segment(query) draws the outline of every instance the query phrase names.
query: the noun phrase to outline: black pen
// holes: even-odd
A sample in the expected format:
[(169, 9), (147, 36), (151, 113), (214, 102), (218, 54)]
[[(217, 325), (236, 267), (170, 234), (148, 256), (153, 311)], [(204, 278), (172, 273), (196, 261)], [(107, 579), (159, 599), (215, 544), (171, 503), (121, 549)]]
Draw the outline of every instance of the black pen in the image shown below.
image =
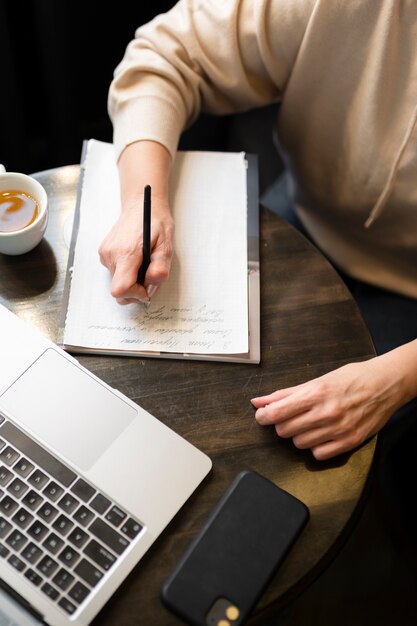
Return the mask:
[(142, 285), (144, 284), (145, 276), (150, 263), (151, 247), (151, 185), (146, 185), (144, 189), (143, 219), (143, 255), (141, 267), (139, 268), (137, 282)]

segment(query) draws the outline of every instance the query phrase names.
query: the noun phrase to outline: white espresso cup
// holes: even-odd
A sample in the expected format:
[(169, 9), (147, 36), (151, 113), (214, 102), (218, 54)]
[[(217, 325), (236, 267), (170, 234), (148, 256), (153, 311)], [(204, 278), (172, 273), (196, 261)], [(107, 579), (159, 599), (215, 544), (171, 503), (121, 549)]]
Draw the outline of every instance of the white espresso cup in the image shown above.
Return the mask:
[[(25, 253), (33, 249), (42, 239), (48, 222), (48, 200), (46, 192), (42, 185), (31, 176), (21, 173), (5, 171), (0, 163), (0, 253), (11, 255), (17, 255)], [(27, 224), (16, 224), (16, 230), (10, 230), (13, 226), (13, 217), (17, 214), (24, 201), (31, 201), (30, 210), (34, 206), (32, 217)], [(9, 191), (18, 192), (18, 196), (8, 203)]]

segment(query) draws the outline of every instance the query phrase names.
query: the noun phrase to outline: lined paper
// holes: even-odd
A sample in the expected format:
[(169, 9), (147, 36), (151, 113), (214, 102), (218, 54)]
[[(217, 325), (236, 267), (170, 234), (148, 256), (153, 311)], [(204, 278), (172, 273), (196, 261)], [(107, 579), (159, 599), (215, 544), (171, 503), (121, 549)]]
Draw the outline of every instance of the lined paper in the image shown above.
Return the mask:
[(175, 223), (174, 255), (170, 278), (154, 296), (148, 309), (139, 303), (121, 306), (110, 295), (110, 273), (99, 262), (98, 247), (120, 214), (119, 179), (112, 145), (91, 139), (88, 143), (80, 208), (80, 221), (75, 250), (68, 306), (63, 341), (64, 345), (106, 351), (146, 351), (200, 354), (232, 354), (248, 352), (247, 215), (246, 162), (244, 153), (227, 153), (190, 151), (177, 153), (171, 178), (171, 208)]

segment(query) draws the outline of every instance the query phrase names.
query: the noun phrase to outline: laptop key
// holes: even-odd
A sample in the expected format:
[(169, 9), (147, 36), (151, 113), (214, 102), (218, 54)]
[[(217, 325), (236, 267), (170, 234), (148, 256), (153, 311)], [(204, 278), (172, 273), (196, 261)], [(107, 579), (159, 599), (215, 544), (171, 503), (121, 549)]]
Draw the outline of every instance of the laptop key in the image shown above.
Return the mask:
[(97, 493), (97, 494), (90, 503), (89, 506), (97, 512), (97, 513), (102, 514), (110, 507), (111, 503), (111, 501), (102, 494), (101, 493)]
[(44, 520), (49, 523), (55, 518), (58, 513), (58, 511), (55, 507), (50, 504), (46, 502), (42, 505), (42, 506), (38, 511), (38, 515)]
[(19, 475), (24, 478), (25, 478), (33, 471), (34, 467), (35, 466), (26, 459), (27, 458), (22, 457), (13, 467), (14, 471)]
[(83, 505), (81, 505), (79, 509), (75, 512), (73, 516), (76, 521), (84, 527), (88, 525), (95, 516), (93, 512)]
[(89, 527), (89, 531), (93, 534), (105, 544), (114, 552), (119, 555), (128, 547), (129, 541), (106, 523), (100, 519), (96, 519)]
[(80, 548), (85, 544), (89, 537), (87, 533), (79, 527), (76, 527), (68, 536), (68, 541), (70, 541), (75, 547)]
[(109, 570), (116, 560), (116, 557), (108, 550), (103, 546), (93, 539), (92, 539), (86, 547), (85, 546), (84, 552), (87, 556), (104, 570)]
[(69, 494), (65, 494), (58, 503), (58, 506), (64, 511), (69, 514), (70, 514), (79, 506), (80, 502), (75, 498)]
[(69, 614), (71, 614), (75, 612), (76, 608), (76, 606), (66, 598), (62, 598), (58, 601), (58, 605), (65, 611)]
[(14, 497), (19, 498), (23, 496), (26, 492), (28, 490), (28, 486), (20, 479), (16, 478), (8, 485), (7, 489)]
[(83, 558), (76, 566), (74, 570), (77, 575), (81, 578), (89, 585), (93, 587), (102, 579), (103, 573), (97, 568), (93, 566), (90, 562)]
[(66, 566), (71, 567), (79, 560), (80, 556), (80, 554), (70, 546), (68, 546), (64, 548), (64, 549), (59, 555), (58, 557), (60, 561), (66, 565)]
[(24, 576), (31, 582), (36, 586), (40, 586), (40, 585), (43, 581), (42, 577), (33, 570), (29, 569), (25, 572)]
[(0, 539), (4, 539), (9, 533), (12, 529), (12, 525), (3, 517), (0, 516)]
[(37, 469), (30, 475), (29, 479), (28, 477), (28, 482), (34, 487), (40, 490), (41, 489), (46, 485), (49, 480), (49, 479), (41, 470)]
[(20, 572), (24, 570), (26, 566), (24, 562), (15, 555), (13, 553), (8, 559), (8, 561), (12, 567), (13, 567)]
[(1, 558), (5, 558), (9, 555), (10, 551), (7, 547), (0, 543), (0, 556)]
[(14, 475), (10, 470), (3, 465), (0, 469), (0, 486), (4, 487), (10, 482)]
[(41, 588), (41, 591), (51, 599), (56, 601), (59, 596), (59, 593), (53, 586), (46, 582)]
[(0, 461), (4, 462), (6, 465), (11, 466), (14, 464), (19, 457), (19, 453), (10, 446), (5, 447), (0, 453)]
[(27, 537), (18, 530), (16, 529), (7, 537), (6, 542), (6, 543), (16, 551), (20, 551), (27, 542), (28, 541)]
[(61, 568), (54, 577), (52, 581), (59, 588), (64, 591), (70, 586), (75, 579), (73, 575), (63, 568)]
[(64, 490), (56, 482), (52, 481), (44, 488), (42, 493), (46, 495), (48, 498), (54, 502), (61, 496)]
[(33, 538), (38, 541), (41, 541), (45, 536), (48, 532), (48, 528), (41, 522), (39, 520), (35, 520), (34, 522), (27, 531), (28, 534)]
[(43, 554), (42, 550), (31, 541), (23, 550), (20, 555), (27, 561), (32, 564), (35, 564)]
[(126, 513), (116, 506), (113, 506), (111, 510), (106, 514), (105, 519), (109, 521), (114, 526), (118, 527), (126, 517)]
[(37, 569), (47, 577), (52, 576), (58, 568), (59, 566), (55, 560), (48, 556), (44, 556), (37, 566)]
[(60, 514), (53, 524), (53, 528), (59, 532), (60, 534), (65, 536), (71, 529), (74, 525), (74, 522), (72, 521), (64, 515)]
[(12, 515), (15, 512), (19, 505), (9, 496), (7, 495), (5, 496), (4, 496), (0, 503), (0, 512), (2, 512), (8, 516)]
[(125, 534), (131, 539), (133, 540), (139, 533), (142, 529), (142, 525), (141, 525), (133, 519), (131, 518), (130, 518), (125, 521), (120, 530)]
[(12, 519), (20, 528), (25, 528), (34, 520), (34, 516), (26, 510), (24, 508), (20, 508), (14, 515)]
[(83, 602), (90, 592), (90, 590), (84, 585), (81, 582), (77, 581), (73, 587), (71, 589), (68, 594), (71, 598), (79, 604)]
[(35, 511), (44, 501), (42, 497), (36, 492), (34, 490), (30, 490), (24, 497), (22, 500), (22, 504), (23, 504), (28, 508), (33, 511)]
[(6, 421), (0, 428), (0, 434), (23, 453), (28, 458), (47, 472), (53, 476), (53, 478), (68, 488), (76, 478), (76, 474), (46, 450), (10, 422)]
[(88, 502), (97, 491), (92, 487), (85, 481), (80, 477), (74, 484), (71, 488), (71, 491), (84, 502)]
[(44, 540), (42, 545), (48, 549), (52, 554), (56, 554), (63, 546), (64, 545), (64, 541), (54, 533), (53, 532)]

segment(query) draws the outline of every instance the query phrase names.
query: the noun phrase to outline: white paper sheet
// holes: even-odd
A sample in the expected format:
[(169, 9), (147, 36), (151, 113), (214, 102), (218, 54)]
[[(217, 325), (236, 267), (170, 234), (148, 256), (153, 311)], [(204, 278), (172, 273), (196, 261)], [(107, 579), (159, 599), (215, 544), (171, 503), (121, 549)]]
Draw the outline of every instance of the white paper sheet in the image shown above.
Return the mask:
[(171, 207), (175, 223), (175, 253), (170, 277), (153, 298), (148, 310), (141, 303), (121, 306), (110, 296), (110, 273), (99, 263), (98, 248), (120, 212), (118, 173), (111, 144), (89, 140), (80, 209), (80, 223), (74, 258), (72, 277), (63, 343), (68, 346), (123, 351), (153, 351), (207, 354), (232, 354), (248, 352), (247, 217), (246, 164), (245, 153), (179, 152), (175, 161), (171, 181)]

